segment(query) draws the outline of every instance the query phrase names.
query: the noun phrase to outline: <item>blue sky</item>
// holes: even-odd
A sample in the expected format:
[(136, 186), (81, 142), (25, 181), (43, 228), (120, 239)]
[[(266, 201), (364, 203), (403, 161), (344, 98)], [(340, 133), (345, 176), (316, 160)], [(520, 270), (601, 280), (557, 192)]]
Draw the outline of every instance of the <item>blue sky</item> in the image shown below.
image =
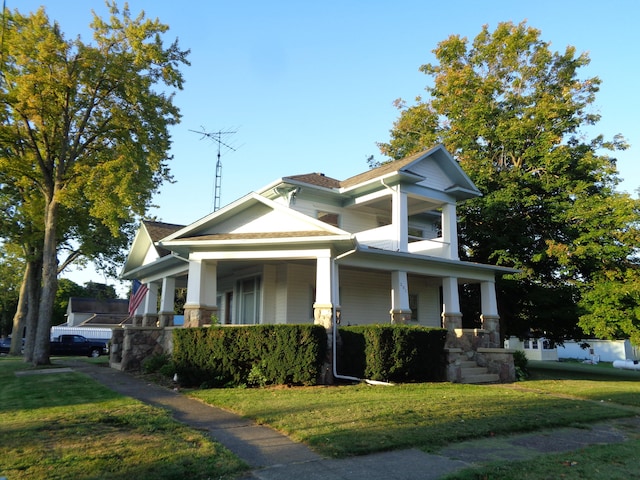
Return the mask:
[[(501, 21), (523, 22), (542, 31), (542, 39), (551, 43), (551, 49), (563, 51), (568, 44), (590, 54), (591, 64), (582, 70), (581, 78), (597, 76), (603, 81), (593, 109), (603, 118), (589, 136), (602, 132), (606, 139), (622, 132), (632, 148), (616, 154), (623, 183), (620, 189), (634, 194), (640, 186), (640, 167), (637, 160), (640, 149), (638, 75), (640, 71), (640, 3), (636, 0), (564, 0), (512, 1), (484, 0), (419, 1), (335, 0), (309, 1), (129, 0), (129, 8), (134, 15), (144, 10), (148, 18), (157, 18), (170, 26), (166, 41), (178, 38), (182, 49), (190, 49), (191, 67), (184, 67), (185, 86), (174, 99), (182, 114), (182, 123), (172, 128), (172, 171), (176, 183), (164, 185), (150, 213), (165, 222), (187, 224), (208, 214), (212, 210), (217, 144), (191, 131), (235, 131), (222, 139), (235, 150), (222, 148), (222, 176), (221, 199), (222, 206), (283, 176), (319, 171), (342, 180), (367, 169), (366, 158), (373, 153), (381, 159), (376, 143), (386, 141), (398, 113), (391, 103), (399, 96), (410, 102), (423, 92), (430, 79), (417, 68), (434, 60), (432, 50), (452, 33), (473, 39), (487, 23), (491, 30)], [(86, 42), (90, 37), (91, 8), (103, 17), (107, 10), (102, 0), (6, 0), (6, 7), (26, 13), (44, 5), (50, 18), (58, 22), (68, 38), (80, 34)], [(89, 271), (64, 275), (77, 282), (105, 281)]]

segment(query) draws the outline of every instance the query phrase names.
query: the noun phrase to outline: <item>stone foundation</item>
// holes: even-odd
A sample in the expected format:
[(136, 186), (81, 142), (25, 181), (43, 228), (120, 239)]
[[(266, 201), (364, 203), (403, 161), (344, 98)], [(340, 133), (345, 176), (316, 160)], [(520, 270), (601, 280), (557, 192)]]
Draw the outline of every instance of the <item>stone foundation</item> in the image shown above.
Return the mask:
[(192, 306), (184, 305), (184, 328), (195, 327), (199, 327), (213, 324), (212, 317), (217, 314), (217, 307)]
[(171, 354), (173, 350), (173, 330), (175, 327), (162, 328), (156, 327), (142, 327), (126, 326), (120, 329), (114, 329), (112, 337), (110, 353), (110, 367), (123, 371), (139, 371), (142, 367), (142, 362), (147, 358), (153, 355), (160, 354)]
[(489, 372), (498, 374), (501, 383), (508, 383), (516, 381), (516, 375), (513, 356), (515, 350), (499, 348), (481, 348), (476, 351), (476, 361), (479, 366), (486, 367)]
[(412, 310), (404, 310), (400, 309), (398, 310), (394, 310), (390, 311), (391, 319), (391, 324), (408, 324), (411, 319)]

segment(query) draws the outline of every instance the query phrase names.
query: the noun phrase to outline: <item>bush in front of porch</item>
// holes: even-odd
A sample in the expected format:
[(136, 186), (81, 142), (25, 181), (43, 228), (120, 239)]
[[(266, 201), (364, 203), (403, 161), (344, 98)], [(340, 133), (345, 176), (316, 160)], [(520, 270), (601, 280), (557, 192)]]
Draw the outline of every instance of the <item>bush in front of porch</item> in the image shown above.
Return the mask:
[(196, 386), (217, 387), (247, 385), (263, 386), (272, 384), (297, 385), (316, 385), (326, 353), (327, 339), (325, 328), (317, 325), (257, 325), (232, 327), (215, 325), (211, 327), (174, 329), (173, 360), (180, 384), (184, 386)]
[(382, 324), (373, 325), (340, 327), (340, 343), (338, 361), (338, 374), (383, 381), (404, 382), (419, 382), (442, 381), (446, 380), (444, 347), (447, 333), (446, 329), (415, 326)]

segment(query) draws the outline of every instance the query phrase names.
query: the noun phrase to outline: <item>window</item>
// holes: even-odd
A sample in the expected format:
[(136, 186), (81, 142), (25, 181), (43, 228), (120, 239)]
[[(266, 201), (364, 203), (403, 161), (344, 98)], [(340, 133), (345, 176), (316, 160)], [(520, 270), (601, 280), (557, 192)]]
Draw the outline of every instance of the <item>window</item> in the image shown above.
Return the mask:
[(317, 213), (317, 217), (319, 220), (324, 222), (335, 227), (339, 227), (339, 216), (337, 213), (318, 211)]
[(241, 324), (256, 324), (260, 323), (260, 299), (261, 295), (260, 288), (260, 276), (239, 280), (237, 284), (237, 314), (236, 323)]
[(418, 295), (416, 294), (409, 294), (409, 306), (411, 310), (411, 321), (418, 322)]

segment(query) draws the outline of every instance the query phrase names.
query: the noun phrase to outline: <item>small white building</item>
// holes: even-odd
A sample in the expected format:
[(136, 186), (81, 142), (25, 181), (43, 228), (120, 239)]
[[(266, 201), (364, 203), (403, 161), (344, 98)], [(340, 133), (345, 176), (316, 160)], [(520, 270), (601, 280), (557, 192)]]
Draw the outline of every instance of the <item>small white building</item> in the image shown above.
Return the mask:
[(529, 360), (542, 360), (557, 361), (563, 359), (581, 360), (595, 363), (600, 362), (613, 362), (617, 360), (636, 360), (640, 358), (640, 352), (638, 348), (633, 346), (629, 340), (613, 340), (587, 339), (578, 341), (570, 340), (566, 341), (561, 345), (556, 345), (546, 338), (532, 338), (521, 340), (516, 337), (511, 337), (505, 341), (505, 348), (523, 351)]

